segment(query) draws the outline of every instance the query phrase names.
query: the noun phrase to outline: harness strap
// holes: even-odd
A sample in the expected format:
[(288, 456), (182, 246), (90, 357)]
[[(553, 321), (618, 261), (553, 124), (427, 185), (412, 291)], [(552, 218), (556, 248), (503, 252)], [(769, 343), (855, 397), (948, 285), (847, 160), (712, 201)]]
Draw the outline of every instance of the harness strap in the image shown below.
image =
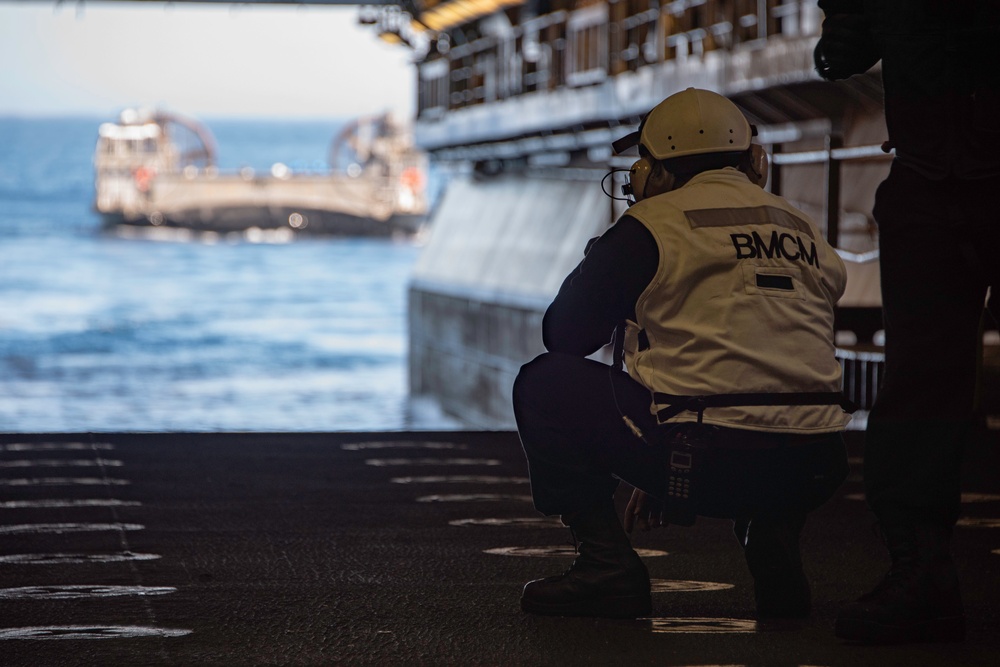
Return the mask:
[(622, 322), (617, 326), (613, 332), (612, 343), (613, 370), (618, 370), (622, 369), (624, 360), (624, 343), (626, 332), (626, 323)]
[(658, 422), (663, 423), (685, 411), (697, 412), (698, 422), (702, 424), (704, 409), (718, 407), (778, 406), (825, 405), (839, 405), (845, 412), (852, 413), (858, 409), (856, 405), (845, 397), (841, 392), (804, 392), (782, 393), (740, 393), (697, 396), (679, 396), (658, 392), (654, 392), (653, 399), (656, 405), (667, 405), (657, 412)]

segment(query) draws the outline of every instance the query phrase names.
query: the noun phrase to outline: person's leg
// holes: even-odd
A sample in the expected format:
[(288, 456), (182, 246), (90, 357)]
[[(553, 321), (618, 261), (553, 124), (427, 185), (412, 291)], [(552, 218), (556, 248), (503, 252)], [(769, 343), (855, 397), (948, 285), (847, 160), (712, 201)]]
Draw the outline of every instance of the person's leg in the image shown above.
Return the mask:
[(954, 184), (930, 182), (904, 168), (895, 168), (879, 190), (874, 211), (879, 223), (881, 272), (886, 343), (886, 368), (883, 383), (868, 421), (865, 452), (865, 483), (868, 502), (877, 516), (898, 513), (916, 514), (953, 525), (960, 511), (959, 469), (964, 448), (972, 431), (979, 325), (988, 286), (981, 270), (996, 270), (991, 243), (981, 262), (971, 257), (988, 242), (972, 233), (978, 208), (975, 202), (963, 201), (962, 190)]
[(948, 544), (960, 507), (960, 467), (964, 448), (972, 432), (979, 322), (987, 287), (970, 264), (968, 237), (953, 185), (929, 182), (904, 168), (895, 167), (877, 194), (875, 214), (879, 223), (883, 308), (886, 331), (886, 370), (882, 386), (869, 418), (865, 450), (865, 483), (867, 499), (882, 528), (893, 566), (881, 585), (839, 614), (836, 633), (842, 638), (869, 641), (959, 640), (963, 635), (961, 602)]
[(565, 515), (608, 502), (612, 497), (621, 477), (634, 485), (662, 483), (659, 473), (653, 474), (656, 449), (638, 436), (623, 418), (623, 413), (645, 435), (651, 435), (656, 428), (655, 419), (649, 412), (651, 397), (649, 391), (626, 374), (594, 361), (566, 354), (545, 353), (522, 367), (513, 387), (513, 405), (520, 438), (528, 463), (532, 494), (536, 509), (547, 515)]
[(580, 551), (569, 572), (527, 583), (520, 600), (523, 610), (543, 615), (637, 617), (652, 612), (648, 572), (633, 549), (618, 519), (612, 498), (619, 481), (612, 475), (620, 470), (642, 470), (644, 475), (651, 475), (652, 448), (638, 438), (622, 417), (619, 408), (632, 415), (637, 428), (652, 430), (648, 391), (625, 374), (598, 363), (570, 355), (544, 354), (523, 367), (514, 385), (513, 402), (519, 433), (528, 463), (532, 493), (536, 508), (547, 515), (557, 514), (572, 529)]
[(748, 521), (738, 520), (734, 523), (734, 531), (743, 549), (747, 564), (753, 578), (756, 610), (759, 619), (787, 618), (806, 618), (811, 611), (811, 596), (809, 583), (804, 571), (800, 553), (799, 538), (806, 519), (804, 514), (762, 516)]
[(737, 491), (728, 495), (742, 504), (729, 509), (732, 516), (748, 516), (753, 518), (734, 520), (734, 530), (754, 581), (754, 593), (757, 615), (759, 619), (802, 618), (809, 616), (811, 608), (811, 594), (800, 553), (799, 538), (808, 514), (827, 501), (846, 478), (848, 470), (845, 446), (840, 432), (814, 438), (806, 444), (801, 443), (757, 452), (738, 452), (740, 477), (728, 480), (728, 487)]

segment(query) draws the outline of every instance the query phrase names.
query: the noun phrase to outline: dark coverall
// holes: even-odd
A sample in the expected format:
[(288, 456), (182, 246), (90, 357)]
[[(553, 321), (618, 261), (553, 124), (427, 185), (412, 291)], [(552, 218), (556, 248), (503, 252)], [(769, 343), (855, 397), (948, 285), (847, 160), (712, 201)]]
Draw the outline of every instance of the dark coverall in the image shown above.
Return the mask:
[(1000, 303), (995, 292), (1000, 288), (1000, 219), (995, 198), (1000, 187), (1000, 2), (993, 0), (819, 0), (827, 18), (838, 13), (859, 18), (840, 32), (853, 42), (847, 49), (823, 43), (826, 73), (818, 58), (819, 72), (830, 79), (866, 71), (881, 58), (887, 128), (896, 156), (889, 174), (877, 191), (873, 213), (879, 229), (882, 297), (886, 342), (886, 373), (868, 422), (865, 457), (865, 485), (869, 505), (880, 519), (901, 520), (915, 516), (928, 521), (953, 526), (960, 512), (960, 463), (974, 427), (974, 403), (981, 318), (988, 287), (993, 286), (992, 304)]
[[(589, 247), (585, 258), (568, 277), (543, 318), (543, 342), (548, 351), (523, 367), (514, 385), (514, 410), (528, 465), (535, 508), (548, 515), (567, 515), (610, 502), (620, 479), (660, 499), (665, 497), (667, 452), (655, 442), (656, 419), (650, 412), (651, 393), (622, 370), (585, 358), (608, 343), (615, 328), (627, 318), (634, 318), (636, 302), (656, 273), (660, 256), (654, 238), (642, 224), (626, 215)], [(724, 465), (715, 466), (696, 510), (699, 515), (736, 519), (736, 535), (745, 546), (750, 518), (762, 529), (771, 518), (792, 529), (797, 555), (797, 537), (807, 513), (827, 500), (846, 477), (847, 462), (841, 433), (798, 436), (722, 428), (716, 431)], [(623, 418), (626, 414), (646, 437), (640, 440)]]

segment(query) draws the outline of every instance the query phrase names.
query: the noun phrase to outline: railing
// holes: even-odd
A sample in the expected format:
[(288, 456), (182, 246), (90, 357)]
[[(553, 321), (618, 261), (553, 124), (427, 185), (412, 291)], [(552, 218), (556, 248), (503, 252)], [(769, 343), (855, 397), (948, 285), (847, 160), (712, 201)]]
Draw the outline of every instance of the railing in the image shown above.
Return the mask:
[(592, 85), (614, 76), (650, 65), (701, 56), (719, 49), (753, 48), (775, 34), (792, 37), (817, 33), (819, 10), (811, 0), (678, 0), (657, 5), (654, 0), (612, 0), (569, 11), (562, 10), (529, 19), (499, 34), (484, 34), (471, 39), (463, 29), (453, 29), (436, 36), (424, 61), (418, 64), (418, 119), (431, 120), (458, 108), (501, 100), (531, 92)]
[[(870, 410), (877, 395), (885, 368), (884, 352), (881, 346), (874, 343), (874, 336), (882, 326), (881, 309), (877, 307), (838, 308), (835, 326), (838, 331), (850, 331), (855, 335), (856, 344), (837, 346), (836, 355), (841, 364), (844, 395), (857, 406), (862, 417)], [(827, 240), (837, 249), (840, 239), (841, 166), (846, 162), (862, 160), (891, 160), (881, 145), (869, 145), (843, 148), (840, 136), (831, 134), (826, 137), (824, 149), (789, 153), (782, 153), (780, 145), (773, 145), (771, 159), (771, 192), (781, 195), (783, 167), (792, 165), (825, 164), (825, 217)], [(838, 248), (838, 253), (845, 259), (858, 263), (875, 262), (879, 256), (878, 249), (864, 253), (852, 253)]]
[[(773, 145), (771, 159), (771, 191), (776, 194), (781, 194), (782, 186), (782, 166), (825, 163), (825, 186), (825, 221), (828, 242), (835, 247), (839, 246), (840, 223), (841, 166), (843, 162), (855, 160), (890, 159), (890, 155), (884, 149), (882, 145), (869, 145), (853, 147), (842, 147), (842, 140), (839, 136), (831, 134), (826, 137), (824, 149), (791, 153), (782, 153), (780, 145)], [(851, 256), (843, 251), (839, 251), (844, 258), (859, 262), (872, 261), (878, 257), (877, 252)]]

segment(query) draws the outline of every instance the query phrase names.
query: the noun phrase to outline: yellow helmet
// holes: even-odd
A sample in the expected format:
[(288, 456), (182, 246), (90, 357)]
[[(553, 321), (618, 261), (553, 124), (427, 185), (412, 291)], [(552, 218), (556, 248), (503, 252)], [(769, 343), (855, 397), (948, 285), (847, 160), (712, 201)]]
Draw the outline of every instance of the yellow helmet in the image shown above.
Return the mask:
[(750, 124), (736, 105), (724, 96), (707, 90), (689, 88), (667, 98), (652, 109), (645, 119), (638, 141), (656, 160), (662, 160), (707, 153), (743, 151), (750, 147), (753, 134)]

